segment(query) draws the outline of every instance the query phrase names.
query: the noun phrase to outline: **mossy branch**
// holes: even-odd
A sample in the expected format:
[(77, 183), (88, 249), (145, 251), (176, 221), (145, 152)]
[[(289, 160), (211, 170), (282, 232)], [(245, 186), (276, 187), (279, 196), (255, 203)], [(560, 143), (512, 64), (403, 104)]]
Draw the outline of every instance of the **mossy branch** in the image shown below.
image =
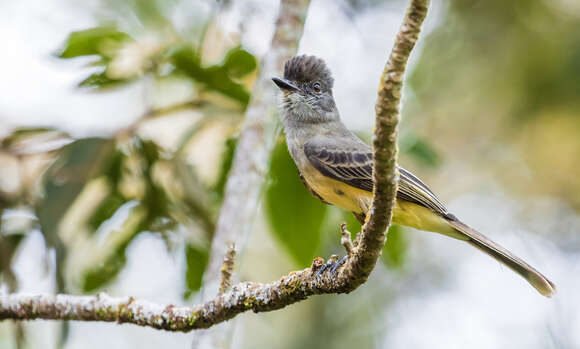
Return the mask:
[(386, 240), (386, 232), (391, 220), (396, 195), (398, 179), (397, 162), (397, 127), (399, 120), (399, 109), (403, 79), (407, 61), (419, 35), (422, 22), (426, 16), (429, 0), (412, 0), (410, 4), (381, 77), (375, 109), (376, 116), (373, 146), (374, 163), (373, 168), (373, 179), (374, 185), (372, 205), (360, 236), (349, 260), (345, 263), (342, 281), (353, 289), (364, 283), (375, 266)]
[[(232, 318), (246, 311), (262, 312), (276, 310), (305, 299), (311, 295), (327, 293), (348, 293), (364, 283), (377, 262), (386, 238), (385, 232), (390, 222), (397, 186), (398, 175), (396, 169), (397, 148), (396, 144), (402, 83), (407, 60), (419, 34), (422, 22), (426, 15), (429, 0), (412, 0), (381, 78), (376, 106), (376, 126), (373, 144), (374, 158), (374, 197), (370, 214), (346, 261), (333, 277), (327, 273), (316, 275), (325, 262), (320, 258), (315, 259), (310, 268), (288, 274), (277, 281), (265, 284), (250, 282), (239, 283), (201, 305), (189, 307), (156, 304), (131, 298), (112, 298), (103, 294), (96, 296), (73, 296), (69, 295), (39, 296), (16, 294), (0, 295), (0, 320), (7, 319), (27, 320), (38, 319), (50, 319), (130, 323), (173, 331), (188, 331), (196, 329), (207, 328)], [(223, 248), (230, 246), (224, 243)]]

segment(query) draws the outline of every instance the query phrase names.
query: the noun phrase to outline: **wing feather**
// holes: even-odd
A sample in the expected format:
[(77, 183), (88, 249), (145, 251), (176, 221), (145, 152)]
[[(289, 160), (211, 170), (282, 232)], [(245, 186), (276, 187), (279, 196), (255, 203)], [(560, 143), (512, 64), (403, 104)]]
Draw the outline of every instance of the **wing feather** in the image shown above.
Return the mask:
[[(304, 146), (305, 155), (313, 166), (324, 175), (331, 178), (360, 189), (372, 192), (373, 188), (372, 174), (373, 158), (371, 152), (358, 149), (354, 150), (342, 150), (337, 147), (334, 148), (325, 144), (318, 144), (315, 142), (307, 142)], [(399, 185), (397, 195), (398, 198), (418, 204), (428, 208), (442, 215), (447, 215), (447, 210), (445, 207), (430, 189), (418, 178), (410, 172), (399, 166), (398, 166), (400, 177)]]

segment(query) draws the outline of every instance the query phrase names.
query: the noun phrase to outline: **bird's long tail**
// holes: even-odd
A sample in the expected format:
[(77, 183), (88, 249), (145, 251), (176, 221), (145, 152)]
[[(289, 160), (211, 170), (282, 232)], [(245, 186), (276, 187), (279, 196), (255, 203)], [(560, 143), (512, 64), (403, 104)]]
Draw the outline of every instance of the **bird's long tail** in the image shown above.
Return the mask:
[(554, 284), (538, 271), (528, 264), (498, 244), (489, 239), (482, 234), (456, 219), (448, 219), (448, 223), (461, 234), (465, 236), (468, 243), (484, 252), (497, 260), (520, 275), (534, 287), (538, 292), (547, 297), (551, 297), (556, 292), (556, 288)]

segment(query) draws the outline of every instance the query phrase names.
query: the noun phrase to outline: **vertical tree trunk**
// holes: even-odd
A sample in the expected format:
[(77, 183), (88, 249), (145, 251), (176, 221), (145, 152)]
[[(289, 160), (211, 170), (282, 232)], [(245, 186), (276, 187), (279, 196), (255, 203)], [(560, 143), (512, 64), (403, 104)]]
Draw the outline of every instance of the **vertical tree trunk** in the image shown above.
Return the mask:
[[(224, 199), (218, 220), (216, 232), (212, 243), (209, 263), (204, 275), (202, 295), (203, 301), (213, 298), (218, 291), (221, 274), (220, 269), (229, 247), (233, 244), (239, 255), (243, 250), (254, 222), (267, 172), (271, 151), (277, 135), (276, 89), (271, 80), (273, 76), (279, 75), (282, 70), (284, 62), (296, 54), (310, 0), (281, 0), (278, 16), (270, 49), (263, 59), (260, 68), (260, 73), (255, 84), (234, 158), (232, 167), (226, 187)], [(232, 321), (211, 329), (195, 341), (195, 348), (229, 348), (233, 329)]]

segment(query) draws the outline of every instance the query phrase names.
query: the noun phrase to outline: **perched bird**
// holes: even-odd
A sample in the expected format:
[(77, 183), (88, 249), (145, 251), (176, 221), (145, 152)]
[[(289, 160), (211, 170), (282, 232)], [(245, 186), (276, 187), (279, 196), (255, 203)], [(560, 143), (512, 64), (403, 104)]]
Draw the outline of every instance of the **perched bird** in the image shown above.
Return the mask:
[[(326, 203), (334, 205), (353, 212), (362, 224), (372, 202), (373, 181), (372, 177), (373, 159), (372, 148), (347, 129), (341, 121), (332, 93), (333, 79), (330, 71), (323, 60), (314, 56), (300, 55), (292, 58), (284, 64), (284, 78), (273, 77), (273, 82), (283, 91), (279, 107), (280, 115), (285, 130), (287, 145), (305, 185), (315, 197)], [(534, 268), (504, 248), (470, 227), (451, 214), (431, 190), (418, 178), (410, 172), (399, 166), (400, 178), (392, 222), (422, 230), (434, 232), (465, 241), (496, 259), (523, 277), (542, 295), (549, 297), (555, 292), (555, 285)]]

